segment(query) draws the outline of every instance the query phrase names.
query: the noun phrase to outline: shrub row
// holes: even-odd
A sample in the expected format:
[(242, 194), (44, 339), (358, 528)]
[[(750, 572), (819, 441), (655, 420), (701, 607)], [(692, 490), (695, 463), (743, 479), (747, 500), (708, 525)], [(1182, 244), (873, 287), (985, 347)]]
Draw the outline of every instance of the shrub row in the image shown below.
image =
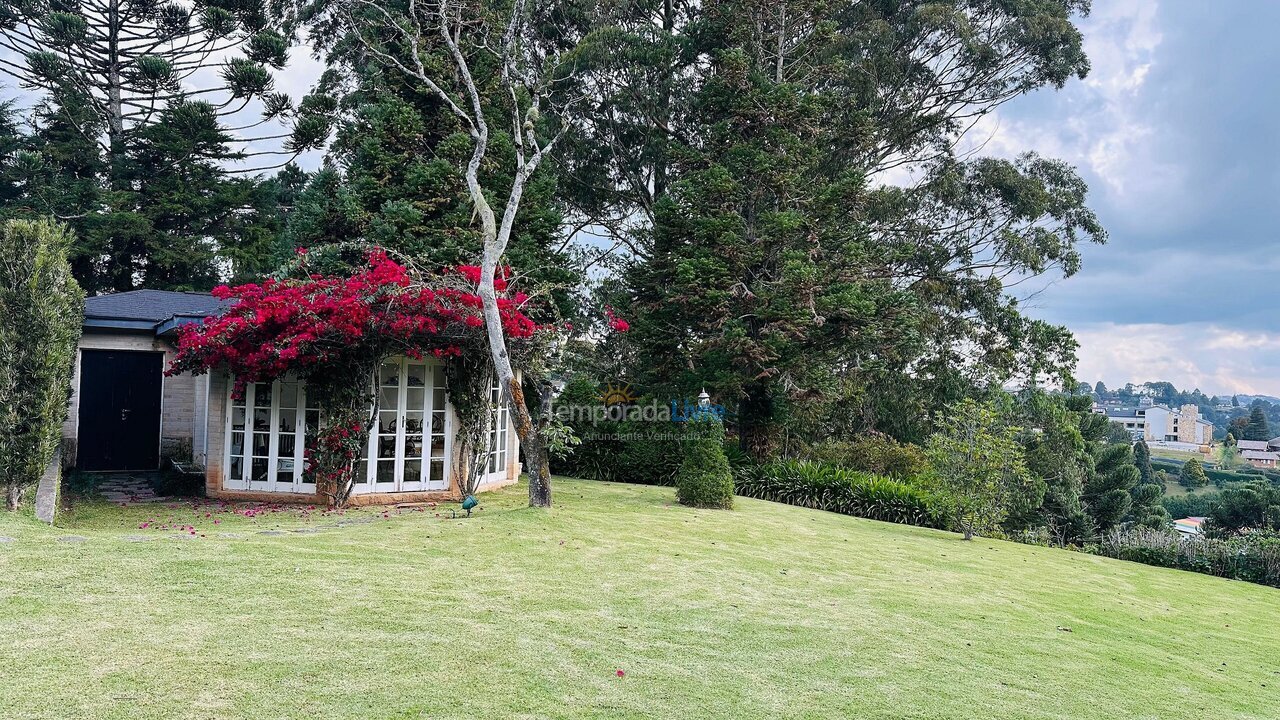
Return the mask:
[(565, 457), (556, 459), (556, 472), (586, 479), (656, 485), (675, 485), (675, 477), (683, 458), (680, 439), (685, 429), (679, 424), (667, 422), (604, 422), (596, 426), (587, 426), (577, 431), (582, 442)]
[(1280, 539), (1273, 536), (1239, 537), (1223, 540), (1203, 538), (1183, 538), (1176, 533), (1141, 528), (1122, 531), (1117, 530), (1105, 535), (1099, 543), (1085, 547), (1087, 551), (1103, 556), (1158, 566), (1202, 573), (1227, 578), (1280, 587)]
[(758, 466), (743, 465), (735, 469), (735, 490), (740, 495), (871, 519), (941, 529), (947, 526), (947, 518), (939, 503), (928, 493), (905, 483), (828, 464), (809, 461), (780, 461)]

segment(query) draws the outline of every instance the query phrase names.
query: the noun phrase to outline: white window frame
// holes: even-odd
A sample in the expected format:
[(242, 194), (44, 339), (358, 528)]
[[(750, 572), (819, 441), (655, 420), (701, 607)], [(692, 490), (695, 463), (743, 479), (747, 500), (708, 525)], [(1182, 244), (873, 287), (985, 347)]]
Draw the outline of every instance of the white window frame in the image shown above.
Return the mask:
[[(383, 389), (381, 377), (382, 368), (388, 365), (398, 365), (397, 397), (394, 441), (395, 445), (393, 479), (389, 482), (377, 482), (377, 452), (381, 428), (381, 412), (385, 412), (380, 406), (361, 462), (366, 462), (364, 479), (358, 479), (353, 489), (353, 494), (442, 491), (450, 488), (453, 425), (448, 408), (447, 393), (437, 391), (436, 380), (443, 382), (442, 364), (432, 359), (416, 360), (405, 357), (389, 358), (381, 364), (374, 379), (376, 402), (380, 402)], [(421, 458), (407, 458), (405, 453), (407, 440), (406, 419), (409, 411), (423, 413), (423, 453)], [(419, 387), (407, 383), (409, 365), (424, 365), (426, 382), (421, 387), (424, 397), (422, 408), (408, 408), (408, 390)], [(418, 478), (405, 478), (405, 461), (422, 459)], [(436, 435), (443, 435), (443, 456), (432, 456), (433, 441)], [(443, 433), (433, 433), (434, 421), (436, 413), (441, 415)], [(434, 460), (440, 460), (440, 476), (431, 471)], [(437, 408), (437, 393), (444, 403)]]
[(501, 387), (496, 383), (491, 387), (490, 406), (490, 419), (486, 434), (485, 484), (504, 479), (507, 473), (511, 438), (510, 410), (502, 396)]
[[(235, 382), (229, 383), (226, 399), (225, 439), (224, 448), (224, 488), (232, 490), (285, 493), (315, 494), (315, 484), (305, 477), (305, 441), (308, 430), (307, 419), (309, 412), (316, 412), (316, 408), (307, 408), (305, 383), (298, 380), (289, 379), (270, 382), (272, 399), (268, 409), (269, 424), (266, 480), (253, 480), (253, 436), (258, 432), (254, 428), (254, 414), (256, 402), (257, 386), (268, 383), (248, 383), (243, 398), (236, 400), (231, 393)], [(294, 432), (294, 450), (291, 457), (282, 457), (279, 453), (281, 399), (283, 382), (297, 383)], [(235, 411), (239, 406), (245, 413), (241, 453), (241, 471), (239, 477), (233, 476), (232, 465), (233, 423)], [(282, 460), (294, 462), (290, 481), (280, 482), (278, 469)]]
[[(364, 475), (353, 485), (353, 494), (421, 492), (443, 492), (451, 488), (451, 480), (454, 426), (446, 392), (443, 387), (443, 367), (439, 361), (432, 359), (416, 360), (400, 357), (384, 361), (373, 379), (376, 404), (381, 399), (381, 372), (383, 365), (399, 363), (395, 431), (394, 479), (390, 482), (376, 482), (376, 455), (379, 438), (381, 409), (371, 415), (376, 418), (364, 451)], [(314, 494), (317, 488), (313, 482), (305, 482), (304, 473), (308, 414), (317, 410), (307, 407), (305, 382), (298, 381), (298, 417), (295, 427), (295, 446), (292, 458), (278, 457), (281, 381), (272, 383), (267, 481), (253, 481), (253, 415), (257, 384), (250, 383), (246, 388), (244, 398), (238, 401), (232, 397), (233, 381), (227, 390), (223, 461), (224, 473), (223, 487), (228, 490)], [(411, 364), (425, 367), (422, 434), (423, 446), (420, 472), (417, 478), (404, 478), (405, 461), (420, 458), (406, 458), (406, 429), (408, 386), (408, 368)], [(232, 477), (233, 418), (237, 407), (244, 407), (246, 424), (243, 433), (241, 477)], [(294, 461), (293, 482), (279, 482), (277, 470), (280, 460)], [(443, 439), (443, 455), (434, 455), (434, 442)], [(443, 432), (433, 432), (438, 413)], [(439, 461), (439, 473), (432, 473), (432, 465)]]

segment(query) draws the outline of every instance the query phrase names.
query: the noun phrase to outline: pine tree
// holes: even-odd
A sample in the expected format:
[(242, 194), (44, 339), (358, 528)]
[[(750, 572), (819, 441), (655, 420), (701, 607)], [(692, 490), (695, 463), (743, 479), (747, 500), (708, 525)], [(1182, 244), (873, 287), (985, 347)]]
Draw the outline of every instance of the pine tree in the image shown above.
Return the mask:
[(1200, 488), (1208, 485), (1209, 481), (1204, 471), (1203, 466), (1199, 459), (1195, 458), (1191, 458), (1184, 463), (1179, 474), (1179, 481), (1181, 485), (1190, 489)]
[(1150, 451), (1149, 447), (1144, 440), (1138, 440), (1133, 446), (1133, 451), (1135, 464), (1139, 471), (1140, 477), (1140, 482), (1145, 484), (1154, 482)]
[(1243, 432), (1241, 439), (1255, 441), (1266, 441), (1271, 440), (1272, 436), (1266, 416), (1261, 407), (1255, 406), (1251, 411), (1246, 425)]
[[(847, 384), (885, 395), (910, 387), (923, 407), (972, 384), (995, 385), (1013, 377), (1064, 379), (1076, 345), (1067, 330), (1025, 317), (994, 277), (1059, 267), (1071, 274), (1080, 263), (1076, 244), (1105, 236), (1084, 202), (1084, 185), (1069, 166), (1041, 158), (963, 160), (949, 155), (950, 118), (961, 95), (967, 112), (990, 108), (1039, 84), (1059, 84), (1086, 68), (1065, 4), (968, 6), (921, 46), (910, 40), (923, 31), (915, 7), (866, 4), (844, 14), (824, 5), (792, 5), (740, 0), (706, 7), (687, 38), (678, 22), (652, 34), (645, 27), (619, 41), (626, 68), (608, 77), (628, 92), (607, 95), (590, 127), (611, 137), (663, 130), (638, 153), (614, 153), (604, 159), (619, 171), (603, 179), (616, 192), (588, 194), (582, 205), (608, 201), (614, 211), (649, 223), (628, 233), (644, 259), (626, 276), (642, 383), (680, 396), (706, 386), (735, 399), (741, 446), (758, 459), (774, 455), (796, 386), (831, 395)], [(914, 189), (876, 188), (867, 178), (925, 150), (942, 155)], [(961, 27), (979, 29), (983, 42), (955, 39), (955, 47), (992, 49), (1003, 69), (992, 72), (984, 59), (967, 53), (933, 64)], [(1011, 30), (1026, 23), (1055, 30), (1035, 41)], [(675, 68), (671, 75), (631, 67), (643, 59)], [(993, 271), (984, 260), (990, 257), (1011, 259)], [(882, 398), (857, 398), (868, 407)]]
[(1139, 484), (1140, 472), (1134, 464), (1132, 450), (1127, 444), (1097, 446), (1093, 452), (1094, 466), (1085, 484), (1082, 499), (1097, 531), (1103, 533), (1119, 525), (1129, 513), (1133, 505), (1132, 490)]
[[(208, 287), (233, 259), (222, 255), (223, 246), (245, 244), (245, 216), (252, 216), (251, 185), (226, 178), (229, 164), (245, 173), (276, 162), (262, 157), (294, 154), (323, 140), (324, 113), (293, 106), (288, 95), (273, 92), (272, 71), (285, 67), (290, 42), (273, 28), (266, 0), (196, 0), (190, 3), (149, 0), (18, 0), (0, 8), (0, 46), (12, 59), (0, 64), (0, 71), (44, 94), (32, 119), (43, 166), (31, 169), (35, 188), (11, 214), (50, 214), (70, 219), (78, 236), (71, 260), (77, 277), (89, 292), (150, 287)], [(284, 142), (282, 150), (247, 150), (248, 144), (264, 140)], [(296, 115), (299, 119), (291, 131), (280, 129), (278, 123)], [(258, 120), (243, 111), (253, 103), (263, 108)]]

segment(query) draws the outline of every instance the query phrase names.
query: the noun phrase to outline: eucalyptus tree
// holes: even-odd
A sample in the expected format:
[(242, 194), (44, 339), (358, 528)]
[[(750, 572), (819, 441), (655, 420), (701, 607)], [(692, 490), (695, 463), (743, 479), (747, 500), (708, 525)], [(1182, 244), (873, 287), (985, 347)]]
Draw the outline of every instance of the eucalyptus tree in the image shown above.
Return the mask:
[(219, 246), (241, 231), (239, 216), (249, 188), (226, 178), (228, 174), (257, 172), (287, 163), (290, 157), (323, 141), (326, 130), (321, 100), (296, 109), (288, 94), (274, 91), (274, 72), (286, 67), (291, 40), (272, 26), (278, 8), (269, 0), (13, 0), (0, 7), (0, 70), (39, 98), (29, 118), (47, 164), (45, 175), (59, 182), (72, 174), (68, 147), (102, 158), (95, 168), (75, 168), (74, 176), (92, 175), (100, 192), (73, 197), (55, 187), (32, 195), (28, 210), (68, 219), (79, 235), (73, 259), (79, 277), (89, 291), (147, 286), (204, 285), (221, 272)]
[[(572, 113), (565, 111), (577, 98), (570, 89), (575, 42), (552, 19), (561, 5), (540, 0), (519, 0), (509, 3), (480, 0), (319, 0), (306, 4), (302, 17), (323, 35), (338, 32), (387, 73), (394, 73), (417, 85), (419, 92), (434, 99), (447, 113), (452, 131), (441, 143), (441, 151), (464, 146), (462, 174), (481, 242), (479, 288), (494, 372), (520, 439), (530, 481), (529, 498), (531, 506), (551, 506), (551, 483), (544, 444), (525, 403), (523, 390), (514, 373), (499, 312), (495, 281), (516, 226), (524, 195), (540, 166), (550, 156), (572, 123)], [(502, 182), (493, 183), (485, 166), (497, 163), (506, 167)]]

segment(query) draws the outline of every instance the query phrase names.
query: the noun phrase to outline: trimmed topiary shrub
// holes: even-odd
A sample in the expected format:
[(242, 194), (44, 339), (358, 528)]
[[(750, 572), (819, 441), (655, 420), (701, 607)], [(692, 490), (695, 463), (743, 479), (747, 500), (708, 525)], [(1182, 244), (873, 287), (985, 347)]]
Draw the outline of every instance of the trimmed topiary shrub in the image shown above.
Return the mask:
[(719, 420), (710, 414), (704, 414), (685, 421), (685, 437), (682, 462), (676, 474), (677, 496), (679, 503), (693, 507), (732, 508), (734, 493), (734, 482), (729, 462), (723, 450), (724, 430)]
[(829, 464), (806, 461), (781, 461), (755, 467), (742, 467), (735, 477), (736, 490), (739, 495), (882, 521), (943, 529), (948, 525), (948, 516), (943, 504), (930, 494), (906, 483)]
[(63, 225), (49, 221), (10, 220), (0, 225), (0, 487), (8, 507), (15, 510), (20, 503), (24, 489), (37, 482), (52, 459), (60, 441), (60, 429), (67, 413), (67, 402), (82, 322), (83, 293), (71, 274), (67, 256), (73, 237)]

